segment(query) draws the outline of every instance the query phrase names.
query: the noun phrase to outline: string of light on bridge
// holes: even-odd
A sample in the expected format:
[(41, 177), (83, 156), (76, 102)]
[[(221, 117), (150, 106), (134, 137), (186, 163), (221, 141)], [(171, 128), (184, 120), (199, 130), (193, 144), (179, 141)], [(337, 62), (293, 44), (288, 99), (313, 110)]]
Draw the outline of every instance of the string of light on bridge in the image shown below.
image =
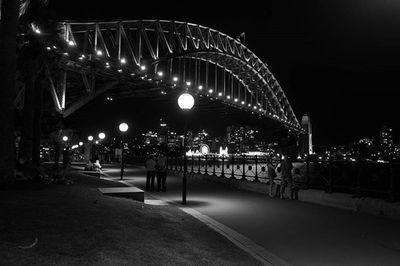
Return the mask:
[[(164, 72), (159, 70), (154, 76), (152, 75), (145, 74), (147, 69), (145, 65), (137, 65), (133, 72), (128, 66), (128, 60), (124, 57), (119, 58), (119, 64), (113, 64), (107, 61), (104, 63), (104, 67), (109, 70), (115, 70), (119, 73), (124, 74), (128, 72), (131, 77), (138, 75), (142, 80), (146, 80), (149, 82), (163, 82), (162, 78), (164, 77)], [(233, 104), (239, 107), (242, 106), (246, 106), (246, 102), (237, 98), (233, 98), (229, 95), (224, 96), (222, 92), (219, 92), (213, 89), (208, 89), (208, 91), (204, 93), (202, 85), (198, 85), (197, 88), (198, 92), (197, 93), (201, 95), (205, 95), (213, 99), (224, 101), (231, 105)], [(252, 105), (251, 103), (247, 103), (247, 107), (253, 110), (250, 113), (268, 117), (285, 124), (293, 128), (299, 129), (299, 126), (265, 110), (257, 105), (262, 105), (259, 103)], [(94, 50), (94, 54), (78, 54), (77, 59), (82, 62), (98, 60), (102, 62), (101, 58), (105, 55), (101, 49), (96, 50)], [(65, 41), (71, 49), (77, 48), (77, 43), (72, 39), (66, 39)], [(179, 78), (180, 77), (174, 76), (170, 78), (172, 82), (171, 87), (173, 88), (183, 84), (178, 84)], [(38, 35), (43, 34), (39, 27), (32, 23), (31, 26), (34, 33)], [(45, 46), (45, 49), (50, 52), (58, 48), (54, 45)], [(190, 89), (192, 85), (190, 81), (186, 81), (184, 86), (186, 90)], [(73, 56), (67, 52), (62, 52), (63, 55), (70, 58)], [(162, 90), (161, 92), (162, 96), (167, 94), (166, 90)], [(112, 97), (106, 100), (112, 100)]]

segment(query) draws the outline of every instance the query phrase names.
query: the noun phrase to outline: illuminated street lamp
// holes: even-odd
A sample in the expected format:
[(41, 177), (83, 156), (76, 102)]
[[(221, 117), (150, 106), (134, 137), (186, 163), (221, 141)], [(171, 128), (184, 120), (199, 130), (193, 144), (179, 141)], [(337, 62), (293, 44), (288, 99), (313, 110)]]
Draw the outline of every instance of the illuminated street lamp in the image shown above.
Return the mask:
[[(186, 145), (187, 125), (187, 119), (185, 119), (184, 134), (183, 144), (184, 150), (184, 167), (182, 187), (182, 204), (186, 204), (186, 199), (187, 179), (187, 166)], [(194, 99), (192, 95), (186, 92), (179, 96), (178, 100), (178, 104), (181, 109), (186, 112), (190, 111), (194, 105)]]
[(93, 141), (94, 137), (93, 139), (93, 136), (88, 136), (88, 141)]
[(66, 142), (68, 141), (68, 136), (63, 136), (62, 139), (65, 143)]
[(102, 132), (98, 134), (99, 139), (102, 140), (106, 137), (105, 133)]
[(128, 129), (129, 127), (127, 123), (122, 123), (119, 125), (119, 129), (122, 134), (121, 133), (122, 138), (121, 143), (121, 168), (120, 179), (123, 180), (124, 166), (124, 160), (123, 156), (124, 152), (124, 134)]

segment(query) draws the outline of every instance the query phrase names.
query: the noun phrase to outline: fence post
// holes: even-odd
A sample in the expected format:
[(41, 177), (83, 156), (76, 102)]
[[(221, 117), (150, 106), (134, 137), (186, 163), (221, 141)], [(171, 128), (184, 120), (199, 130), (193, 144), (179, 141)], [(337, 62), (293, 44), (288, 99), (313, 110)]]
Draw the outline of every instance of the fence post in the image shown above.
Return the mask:
[(205, 175), (208, 175), (208, 169), (207, 171), (208, 167), (207, 160), (207, 155), (205, 155)]
[(198, 156), (198, 174), (202, 173), (201, 172), (200, 170), (201, 168), (201, 156)]
[(358, 157), (358, 160), (357, 169), (358, 167), (357, 174), (356, 186), (355, 190), (354, 197), (361, 197), (361, 169), (362, 171), (361, 166), (361, 159), (362, 158)]
[(231, 178), (234, 179), (235, 179), (234, 170), (235, 172), (234, 165), (234, 156), (232, 153), (231, 162), (231, 168), (232, 166), (231, 173)]
[(310, 185), (310, 162), (309, 157), (310, 156), (306, 155), (306, 178), (304, 186), (304, 189), (309, 189)]
[(246, 168), (245, 170), (246, 162), (246, 156), (244, 153), (242, 159), (243, 160), (242, 171), (242, 176), (241, 180), (246, 180)]
[(213, 157), (213, 176), (216, 176), (216, 158), (214, 154)]
[(387, 201), (392, 202), (396, 201), (395, 200), (394, 189), (394, 164), (392, 160), (391, 160), (389, 164), (389, 173), (390, 183), (389, 188)]
[(255, 176), (253, 182), (259, 182), (258, 173), (258, 168), (257, 170), (258, 166), (258, 158), (256, 154), (255, 156)]
[(328, 182), (327, 186), (326, 193), (332, 193), (333, 189), (332, 187), (333, 183), (333, 178), (332, 167), (332, 163), (331, 159), (329, 159), (328, 172)]
[(194, 156), (192, 153), (191, 160), (191, 173), (194, 173)]
[(224, 164), (225, 156), (222, 156), (222, 160), (221, 171), (221, 177), (225, 177)]

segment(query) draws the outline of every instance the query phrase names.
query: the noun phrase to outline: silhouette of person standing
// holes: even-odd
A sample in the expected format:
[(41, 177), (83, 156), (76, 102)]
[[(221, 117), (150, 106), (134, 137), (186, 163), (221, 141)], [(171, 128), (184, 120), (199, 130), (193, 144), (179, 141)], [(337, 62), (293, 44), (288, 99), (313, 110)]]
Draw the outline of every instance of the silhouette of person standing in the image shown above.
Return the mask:
[(166, 190), (166, 177), (167, 173), (166, 164), (166, 158), (162, 153), (158, 156), (157, 161), (157, 191), (163, 190), (161, 191), (165, 192)]
[(149, 155), (151, 156), (146, 160), (145, 164), (146, 170), (147, 168), (146, 183), (146, 191), (154, 191), (154, 181), (156, 173), (156, 162), (153, 155)]
[(288, 155), (284, 157), (284, 159), (281, 164), (281, 180), (282, 178), (281, 185), (280, 197), (281, 199), (285, 198), (285, 190), (286, 186), (288, 187), (290, 198), (292, 199), (293, 194), (292, 193), (293, 177), (292, 179), (292, 169), (293, 167), (292, 162), (289, 156)]
[(267, 174), (269, 182), (269, 195), (270, 197), (274, 197), (275, 196), (273, 192), (274, 182), (274, 178), (276, 177), (275, 166), (273, 163), (272, 159), (270, 156), (267, 160)]

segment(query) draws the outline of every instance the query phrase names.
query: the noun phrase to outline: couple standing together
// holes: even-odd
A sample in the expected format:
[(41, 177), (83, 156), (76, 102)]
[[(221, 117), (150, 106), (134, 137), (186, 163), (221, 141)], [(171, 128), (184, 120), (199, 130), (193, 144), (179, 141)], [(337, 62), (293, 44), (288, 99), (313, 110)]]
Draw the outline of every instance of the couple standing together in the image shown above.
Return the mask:
[[(293, 166), (291, 158), (289, 156), (285, 156), (283, 160), (280, 165), (281, 179), (279, 183), (274, 180), (277, 175), (275, 171), (276, 166), (273, 162), (271, 158), (268, 159), (267, 164), (267, 170), (269, 182), (269, 196), (271, 197), (278, 196), (282, 199), (286, 197), (285, 192), (286, 186), (289, 191), (289, 199), (298, 199), (298, 191), (295, 186), (293, 180), (292, 172)], [(273, 192), (273, 188), (275, 183), (277, 183), (276, 192)]]
[(166, 158), (163, 154), (159, 154), (158, 157), (152, 155), (146, 160), (145, 164), (146, 170), (147, 168), (146, 185), (146, 191), (154, 191), (154, 182), (156, 175), (157, 177), (157, 190), (158, 192), (162, 191), (165, 192), (166, 190), (166, 177), (167, 173), (166, 164)]

